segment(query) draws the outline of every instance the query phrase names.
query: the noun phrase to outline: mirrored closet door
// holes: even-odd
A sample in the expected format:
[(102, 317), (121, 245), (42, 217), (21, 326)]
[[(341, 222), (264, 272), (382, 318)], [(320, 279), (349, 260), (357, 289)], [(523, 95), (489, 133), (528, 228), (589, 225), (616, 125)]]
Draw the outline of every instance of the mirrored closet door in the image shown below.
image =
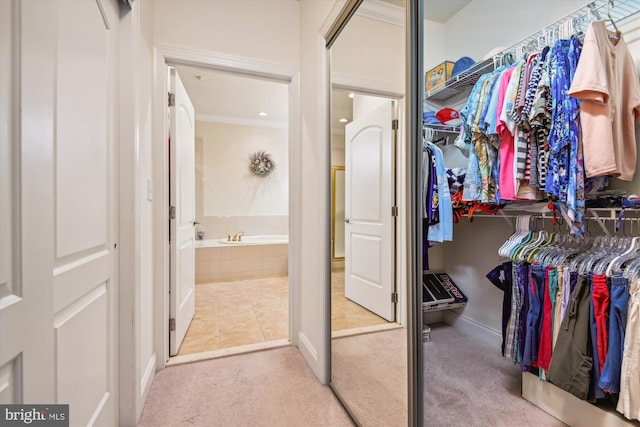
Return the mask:
[(408, 213), (407, 208), (408, 140), (406, 134), (406, 33), (404, 0), (348, 2), (342, 14), (350, 17), (328, 49), (331, 86), (331, 168), (326, 171), (332, 174), (332, 243), (333, 253), (331, 271), (331, 387), (354, 419), (361, 425), (407, 426), (414, 421), (409, 415), (414, 399), (409, 390), (408, 324), (412, 315), (408, 301), (410, 294), (408, 260)]

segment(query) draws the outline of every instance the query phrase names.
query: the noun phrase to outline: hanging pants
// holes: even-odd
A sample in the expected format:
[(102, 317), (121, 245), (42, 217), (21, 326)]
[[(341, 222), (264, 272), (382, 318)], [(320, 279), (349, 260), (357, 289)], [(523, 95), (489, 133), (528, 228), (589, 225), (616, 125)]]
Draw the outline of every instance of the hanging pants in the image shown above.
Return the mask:
[(610, 305), (609, 340), (609, 345), (606, 360), (601, 375), (599, 384), (600, 388), (609, 393), (617, 393), (620, 389), (620, 380), (622, 360), (627, 322), (629, 294), (628, 280), (621, 275), (616, 275), (611, 278)]
[(640, 334), (640, 278), (635, 278), (631, 280), (627, 320), (627, 326), (624, 343), (619, 401), (618, 400), (617, 410), (630, 419), (640, 419), (640, 380), (640, 345), (638, 345), (638, 338)]
[(527, 316), (527, 321), (525, 346), (522, 363), (523, 367), (538, 367), (538, 353), (542, 322), (543, 308), (543, 302), (545, 290), (545, 266), (538, 264), (530, 265), (530, 281), (528, 285), (529, 301), (529, 310)]
[(561, 325), (558, 338), (548, 372), (548, 378), (552, 383), (579, 398), (585, 400), (589, 394), (590, 374), (593, 363), (589, 348), (589, 287), (585, 276), (580, 276), (570, 299), (567, 311)]

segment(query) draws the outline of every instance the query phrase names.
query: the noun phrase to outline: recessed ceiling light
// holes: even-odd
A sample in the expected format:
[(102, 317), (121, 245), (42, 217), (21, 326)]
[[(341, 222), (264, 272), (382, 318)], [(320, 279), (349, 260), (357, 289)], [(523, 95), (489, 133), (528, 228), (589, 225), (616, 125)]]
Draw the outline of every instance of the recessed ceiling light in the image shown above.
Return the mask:
[(340, 118), (339, 121), (340, 123), (344, 123), (348, 122), (348, 119), (344, 118)]
[(205, 79), (204, 78), (202, 75), (196, 75), (195, 77), (196, 79), (201, 81)]
[(355, 94), (356, 93), (350, 92), (348, 95), (349, 98), (354, 98)]
[(266, 112), (262, 111), (257, 114), (261, 117), (266, 117), (268, 114)]

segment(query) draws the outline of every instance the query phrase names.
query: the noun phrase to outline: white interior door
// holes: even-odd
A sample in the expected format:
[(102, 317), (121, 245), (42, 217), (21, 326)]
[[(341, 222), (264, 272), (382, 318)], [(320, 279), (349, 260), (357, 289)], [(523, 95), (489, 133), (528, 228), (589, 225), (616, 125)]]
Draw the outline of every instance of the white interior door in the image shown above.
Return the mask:
[(364, 114), (354, 117), (354, 121), (346, 126), (345, 134), (345, 296), (355, 302), (389, 321), (395, 321), (395, 305), (392, 298), (395, 289), (394, 276), (394, 218), (392, 214), (394, 203), (394, 148), (392, 123), (393, 117), (393, 106), (391, 100), (385, 100), (380, 105)]
[(194, 245), (195, 205), (195, 119), (194, 108), (175, 69), (170, 67), (170, 92), (174, 98), (173, 106), (170, 106), (170, 202), (173, 213), (170, 226), (171, 266), (170, 303), (170, 355), (176, 355), (183, 340), (195, 312), (195, 249)]
[(0, 403), (33, 404), (69, 404), (71, 425), (118, 425), (117, 339), (118, 293), (116, 246), (118, 197), (117, 188), (118, 159), (116, 155), (118, 99), (119, 17), (118, 3), (114, 0), (51, 0), (46, 2), (0, 1), (0, 212)]

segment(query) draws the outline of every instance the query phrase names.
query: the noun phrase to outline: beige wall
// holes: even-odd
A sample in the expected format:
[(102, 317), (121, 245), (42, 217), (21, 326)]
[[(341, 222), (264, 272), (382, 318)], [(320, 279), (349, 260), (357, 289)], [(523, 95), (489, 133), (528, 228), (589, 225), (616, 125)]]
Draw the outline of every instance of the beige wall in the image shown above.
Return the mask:
[[(196, 165), (201, 165), (201, 170), (196, 172), (196, 180), (201, 183), (196, 188), (196, 210), (198, 217), (203, 223), (205, 231), (205, 238), (221, 238), (242, 230), (246, 235), (267, 234), (288, 234), (289, 186), (288, 143), (288, 130), (234, 124), (196, 121)], [(250, 172), (248, 166), (248, 155), (257, 151), (264, 151), (270, 154), (276, 165), (275, 169), (268, 177), (258, 177)]]
[(294, 0), (242, 0), (153, 0), (154, 6), (155, 43), (179, 46), (269, 62), (297, 66), (299, 62), (300, 43), (299, 30), (299, 2)]
[(363, 79), (404, 84), (405, 70), (404, 27), (355, 15), (341, 33), (332, 47), (331, 62), (332, 72), (343, 73)]

